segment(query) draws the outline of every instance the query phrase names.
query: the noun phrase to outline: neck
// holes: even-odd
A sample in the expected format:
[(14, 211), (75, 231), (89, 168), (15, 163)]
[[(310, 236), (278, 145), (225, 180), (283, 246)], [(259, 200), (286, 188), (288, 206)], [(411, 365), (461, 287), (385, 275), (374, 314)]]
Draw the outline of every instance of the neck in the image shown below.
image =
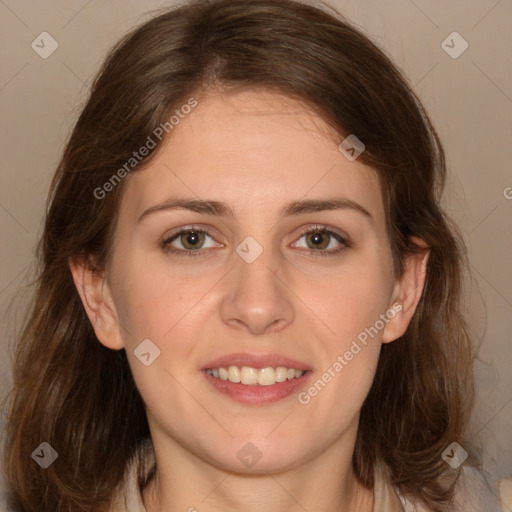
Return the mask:
[(373, 512), (373, 492), (365, 488), (355, 476), (351, 463), (355, 437), (348, 432), (316, 457), (284, 469), (272, 471), (263, 470), (251, 473), (240, 473), (228, 468), (222, 468), (193, 454), (161, 433), (152, 432), (157, 468), (156, 474), (143, 490), (143, 500), (147, 512), (237, 512), (241, 510), (248, 512), (294, 512), (313, 510), (317, 512), (347, 511), (356, 512)]
[(247, 512), (260, 512), (263, 507), (271, 512), (295, 512), (307, 510), (314, 510), (320, 512), (344, 511), (357, 512), (372, 512), (374, 500), (373, 492), (367, 489), (354, 478), (350, 485), (337, 487), (340, 491), (338, 496), (329, 500), (322, 497), (321, 508), (317, 508), (316, 503), (323, 492), (329, 490), (329, 485), (323, 485), (317, 486), (318, 482), (313, 482), (310, 488), (315, 489), (315, 498), (307, 497), (305, 492), (290, 492), (277, 475), (262, 476), (259, 483), (255, 477), (251, 477), (252, 483), (241, 481), (242, 477), (227, 473), (216, 487), (212, 486), (209, 492), (191, 492), (189, 499), (173, 493), (174, 486), (170, 489), (165, 487), (157, 472), (154, 477), (143, 490), (143, 500), (147, 512), (171, 512), (175, 511), (200, 512), (233, 512), (243, 510)]

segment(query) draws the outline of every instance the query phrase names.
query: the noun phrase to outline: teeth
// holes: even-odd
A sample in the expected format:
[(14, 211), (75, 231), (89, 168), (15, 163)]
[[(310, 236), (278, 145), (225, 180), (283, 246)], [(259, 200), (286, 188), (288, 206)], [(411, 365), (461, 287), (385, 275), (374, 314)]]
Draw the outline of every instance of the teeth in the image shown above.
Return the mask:
[(239, 383), (241, 379), (240, 373), (241, 373), (237, 366), (229, 366), (228, 371), (228, 380), (231, 382), (235, 383)]
[(249, 367), (242, 367), (241, 370), (241, 383), (247, 385), (254, 385), (258, 384), (258, 380), (259, 370)]
[(261, 386), (266, 386), (270, 385), (275, 384), (276, 380), (275, 379), (275, 373), (273, 368), (269, 367), (268, 368), (264, 368), (259, 371), (258, 380), (258, 384)]
[(207, 370), (208, 374), (225, 381), (227, 380), (233, 383), (240, 383), (246, 385), (253, 385), (266, 386), (275, 384), (277, 382), (284, 382), (301, 376), (306, 372), (299, 370), (282, 367), (272, 368), (274, 367), (267, 367), (260, 369), (244, 366), (240, 368), (236, 366), (230, 365), (227, 369), (222, 367)]
[(287, 369), (284, 367), (277, 367), (275, 371), (275, 378), (276, 382), (283, 382), (287, 380)]

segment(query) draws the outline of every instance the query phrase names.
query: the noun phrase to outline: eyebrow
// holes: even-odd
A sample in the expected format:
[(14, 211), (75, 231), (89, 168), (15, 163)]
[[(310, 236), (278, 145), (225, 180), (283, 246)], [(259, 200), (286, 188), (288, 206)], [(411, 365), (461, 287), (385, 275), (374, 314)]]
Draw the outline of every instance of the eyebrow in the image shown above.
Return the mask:
[[(292, 216), (316, 212), (334, 210), (351, 210), (362, 214), (372, 222), (374, 219), (368, 210), (358, 203), (347, 198), (335, 197), (336, 198), (301, 200), (293, 201), (283, 207), (278, 215), (280, 219), (288, 216)], [(153, 206), (144, 211), (137, 221), (138, 223), (148, 216), (156, 212), (182, 209), (203, 214), (212, 215), (223, 217), (234, 217), (234, 211), (228, 204), (213, 200), (209, 200), (195, 199), (172, 197), (161, 203)]]

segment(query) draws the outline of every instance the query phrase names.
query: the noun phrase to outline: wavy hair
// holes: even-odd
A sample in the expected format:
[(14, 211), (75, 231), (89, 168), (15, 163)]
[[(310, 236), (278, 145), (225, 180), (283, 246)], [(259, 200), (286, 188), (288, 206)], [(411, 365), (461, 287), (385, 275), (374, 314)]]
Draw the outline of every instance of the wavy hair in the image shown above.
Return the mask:
[[(403, 338), (383, 346), (373, 386), (363, 405), (353, 459), (356, 476), (371, 489), (375, 463), (385, 462), (392, 482), (403, 495), (416, 498), (434, 512), (445, 510), (453, 495), (454, 481), (444, 482), (447, 467), (440, 455), (453, 440), (464, 445), (467, 420), (473, 399), (473, 348), (463, 312), (463, 287), (466, 252), (460, 234), (439, 206), (446, 174), (445, 153), (435, 130), (418, 97), (387, 55), (336, 11), (292, 0), (196, 0), (159, 13), (133, 30), (110, 51), (92, 85), (91, 92), (67, 142), (49, 191), (44, 228), (37, 250), (38, 266), (33, 298), (17, 337), (12, 389), (8, 400), (4, 458), (11, 508), (17, 512), (99, 512), (109, 510), (114, 490), (121, 482), (126, 465), (139, 443), (150, 436), (144, 405), (133, 380), (124, 351), (111, 351), (97, 341), (73, 282), (68, 262), (78, 255), (93, 256), (98, 272), (108, 263), (114, 229), (126, 178), (99, 200), (97, 192), (147, 140), (187, 99), (214, 86), (230, 91), (257, 88), (276, 91), (303, 102), (324, 118), (342, 138), (354, 133), (367, 147), (358, 159), (378, 172), (386, 209), (387, 228), (396, 274), (401, 275), (406, 254), (420, 250), (411, 240), (412, 235), (424, 240), (430, 249), (425, 288), (414, 316)], [(44, 471), (31, 459), (31, 452), (45, 440), (59, 453), (58, 461)], [(161, 141), (132, 171), (141, 173), (162, 147)]]

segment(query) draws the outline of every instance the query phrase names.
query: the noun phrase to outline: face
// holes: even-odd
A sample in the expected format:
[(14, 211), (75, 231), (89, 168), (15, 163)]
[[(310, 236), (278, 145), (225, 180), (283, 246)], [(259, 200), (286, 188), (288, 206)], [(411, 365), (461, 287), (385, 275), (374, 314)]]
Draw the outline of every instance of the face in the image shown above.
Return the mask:
[[(165, 146), (147, 168), (128, 176), (115, 233), (112, 256), (105, 282), (112, 321), (92, 320), (100, 341), (113, 349), (125, 348), (135, 380), (146, 405), (152, 436), (170, 440), (197, 457), (229, 470), (249, 471), (245, 455), (261, 458), (250, 471), (275, 471), (296, 466), (318, 456), (327, 447), (354, 441), (360, 409), (372, 383), (382, 342), (393, 341), (405, 328), (403, 313), (390, 312), (401, 291), (395, 278), (385, 224), (385, 214), (377, 173), (357, 160), (349, 161), (337, 147), (339, 143), (324, 121), (297, 103), (278, 94), (252, 91), (231, 95), (210, 93), (198, 99), (198, 105), (175, 127)], [(208, 201), (202, 210), (175, 206), (175, 200)], [(293, 380), (284, 368), (306, 372)], [(254, 384), (230, 383), (243, 377)], [(220, 366), (230, 372), (227, 380)], [(266, 367), (281, 368), (271, 373)], [(250, 378), (261, 379), (256, 386)]]

